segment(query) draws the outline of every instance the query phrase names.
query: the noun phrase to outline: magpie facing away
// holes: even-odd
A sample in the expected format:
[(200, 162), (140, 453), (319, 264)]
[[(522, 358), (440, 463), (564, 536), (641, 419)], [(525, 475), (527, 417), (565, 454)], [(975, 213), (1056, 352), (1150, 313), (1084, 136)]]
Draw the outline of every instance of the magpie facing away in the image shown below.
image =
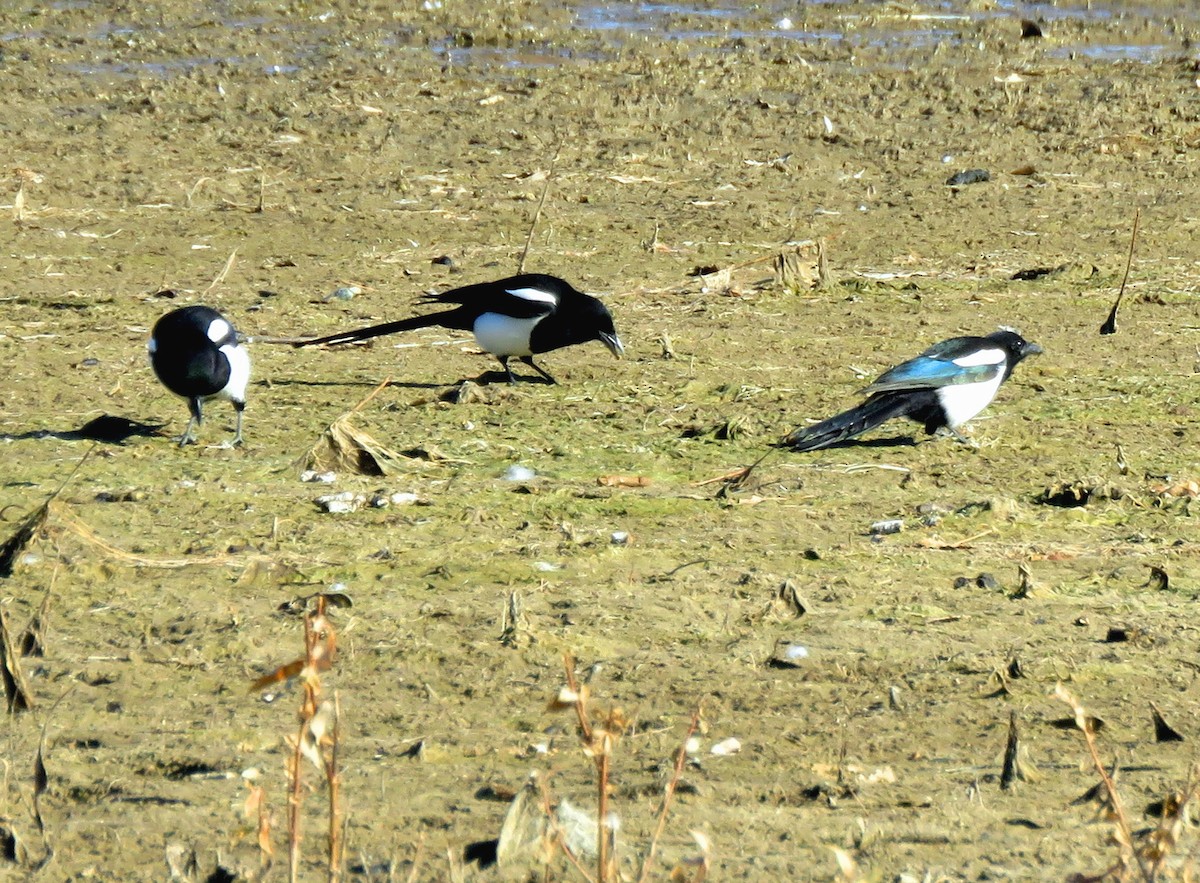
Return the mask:
[(242, 445), (242, 421), (250, 369), (249, 355), (230, 322), (215, 310), (204, 306), (189, 306), (166, 313), (155, 325), (148, 346), (151, 364), (160, 381), (172, 392), (187, 399), (191, 417), (179, 442), (181, 446), (196, 442), (195, 430), (202, 423), (202, 404), (210, 400), (220, 398), (231, 401), (237, 413), (236, 430), (232, 445)]
[(972, 336), (956, 337), (937, 343), (918, 356), (887, 371), (863, 391), (870, 395), (863, 403), (843, 413), (811, 426), (796, 429), (782, 440), (781, 445), (800, 451), (818, 450), (854, 438), (892, 418), (904, 416), (923, 423), (927, 435), (945, 427), (960, 441), (966, 441), (957, 431), (958, 427), (980, 413), (994, 398), (1000, 386), (1012, 373), (1017, 364), (1027, 356), (1044, 352), (1037, 344), (1028, 342), (1015, 330), (1003, 328), (985, 337)]
[(534, 361), (532, 356), (563, 347), (595, 340), (600, 341), (619, 359), (624, 351), (608, 309), (596, 298), (578, 291), (564, 280), (547, 274), (523, 274), (499, 280), (460, 287), (440, 294), (426, 294), (422, 303), (458, 305), (442, 311), (295, 343), (296, 347), (345, 344), (388, 334), (434, 326), (473, 332), (479, 346), (498, 358), (511, 383), (517, 382), (507, 362), (513, 356), (530, 366), (550, 383), (557, 381)]

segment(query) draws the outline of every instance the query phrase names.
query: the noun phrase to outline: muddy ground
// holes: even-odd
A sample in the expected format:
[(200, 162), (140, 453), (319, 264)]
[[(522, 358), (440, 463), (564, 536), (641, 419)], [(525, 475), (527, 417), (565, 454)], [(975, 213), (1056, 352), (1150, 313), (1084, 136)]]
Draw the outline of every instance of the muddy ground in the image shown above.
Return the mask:
[[(1095, 803), (1073, 803), (1097, 781), (1080, 734), (1054, 725), (1071, 712), (1050, 694), (1062, 682), (1106, 723), (1098, 738), (1136, 829), (1154, 824), (1147, 806), (1184, 785), (1200, 731), (1195, 600), (1200, 589), (1195, 504), (1200, 255), (1196, 249), (1200, 112), (1194, 18), (1172, 7), (1053, 12), (1042, 39), (1020, 39), (1020, 21), (989, 4), (968, 4), (966, 18), (923, 19), (937, 4), (583, 10), (522, 2), (498, 10), (329, 2), (125, 5), (107, 22), (101, 4), (9, 5), (0, 15), (5, 93), (0, 112), (10, 184), (0, 228), (0, 330), (3, 535), (58, 488), (93, 444), (72, 433), (102, 413), (166, 426), (160, 435), (96, 445), (2, 586), (9, 630), (17, 635), (49, 594), (44, 655), (21, 661), (36, 707), (4, 719), (4, 819), (14, 836), (5, 873), (49, 879), (164, 880), (167, 850), (196, 853), (200, 879), (218, 867), (253, 878), (260, 864), (242, 773), (256, 770), (273, 819), (274, 879), (283, 879), (287, 747), (300, 698), (295, 686), (251, 695), (248, 684), (301, 652), (303, 623), (278, 605), (341, 581), (354, 605), (334, 612), (341, 653), (323, 685), (340, 697), (348, 872), (360, 879), (494, 879), (498, 873), (461, 862), (465, 844), (497, 837), (511, 796), (534, 770), (551, 775), (553, 794), (594, 810), (592, 776), (567, 712), (547, 711), (572, 652), (601, 710), (618, 705), (634, 723), (616, 749), (612, 787), (622, 873), (636, 877), (674, 753), (698, 704), (702, 730), (661, 839), (653, 880), (698, 852), (692, 830), (710, 839), (713, 879), (834, 879), (838, 847), (866, 879), (1053, 879), (1105, 870), (1119, 856)], [(169, 307), (207, 302), (255, 338), (324, 333), (409, 314), (419, 293), (515, 273), (543, 190), (547, 193), (525, 263), (605, 295), (628, 348), (623, 362), (593, 344), (544, 356), (559, 385), (497, 383), (496, 364), (459, 334), (434, 330), (349, 350), (309, 351), (256, 342), (244, 449), (225, 449), (233, 411), (213, 404), (198, 447), (174, 447), (186, 407), (156, 383), (143, 352), (149, 327)], [(943, 440), (906, 444), (913, 425), (886, 426), (868, 443), (809, 455), (775, 453), (737, 490), (706, 482), (757, 459), (786, 430), (851, 404), (869, 378), (938, 340), (1013, 324), (1042, 345), (971, 428), (978, 449)], [(384, 478), (339, 473), (333, 487), (300, 482), (301, 461), (328, 425), (390, 377), (352, 424), (402, 455)], [(329, 491), (416, 493), (419, 503), (331, 516), (313, 502)], [(324, 794), (310, 769), (303, 878), (321, 878)], [(1117, 335), (1097, 334), (1120, 283), (1136, 211), (1142, 223)], [(998, 785), (1011, 713), (1016, 714), (1027, 781)], [(1155, 743), (1150, 701), (1186, 741)], [(47, 782), (34, 822), (35, 758), (43, 734)], [(794, 668), (770, 663), (778, 641), (809, 650)], [(808, 284), (819, 239), (830, 271), (823, 288)], [(1087, 504), (1049, 505), (1043, 492), (1065, 484)], [(953, 189), (949, 175), (978, 167), (991, 180)], [(501, 639), (511, 595), (524, 607), (514, 632)], [(902, 533), (870, 536), (882, 519), (903, 519)], [(645, 487), (603, 486), (610, 476), (645, 478)], [(742, 750), (720, 757), (711, 746), (733, 736)], [(776, 598), (790, 580), (804, 611)], [(783, 254), (801, 271), (784, 279), (774, 268)], [(536, 472), (528, 481), (504, 479), (513, 464)], [(1173, 861), (1198, 848), (1189, 828)]]

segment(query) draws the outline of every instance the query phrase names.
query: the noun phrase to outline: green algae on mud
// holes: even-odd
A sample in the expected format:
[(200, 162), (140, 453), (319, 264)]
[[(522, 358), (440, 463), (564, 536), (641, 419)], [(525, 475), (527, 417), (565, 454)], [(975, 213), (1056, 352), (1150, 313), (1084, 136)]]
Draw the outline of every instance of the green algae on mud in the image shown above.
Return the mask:
[[(328, 679), (343, 700), (350, 853), (444, 880), (446, 852), (498, 833), (506, 805), (476, 795), (518, 788), (532, 768), (555, 771), (555, 788), (586, 806), (590, 774), (564, 719), (543, 710), (562, 684), (561, 653), (603, 664), (591, 688), (640, 722), (621, 747), (614, 792), (627, 868), (651, 827), (665, 768), (701, 698), (706, 730), (668, 824), (661, 867), (691, 853), (693, 827), (712, 839), (714, 874), (733, 879), (833, 878), (829, 845), (851, 850), (870, 875), (1060, 876), (1109, 866), (1104, 829), (1070, 801), (1094, 783), (1078, 736), (1049, 726), (1066, 711), (1049, 696), (1060, 680), (1108, 723), (1100, 747), (1121, 762), (1126, 803), (1137, 810), (1185, 781), (1191, 748), (1154, 743), (1146, 701), (1156, 701), (1186, 736), (1198, 731), (1190, 603), (1200, 579), (1189, 499), (1163, 505), (1155, 487), (1196, 476), (1196, 112), (1187, 57), (1137, 64), (1056, 52), (1061, 40), (1097, 40), (1122, 27), (1145, 42), (1189, 20), (1072, 19), (1039, 44), (1001, 18), (966, 23), (936, 47), (875, 44), (714, 35), (691, 41), (579, 31), (566, 8), (289, 7), (289, 15), (248, 2), (245, 28), (227, 27), (183, 3), (130, 12), (130, 34), (99, 30), (92, 7), (5, 9), (0, 29), (16, 36), (2, 121), (22, 203), (0, 229), (5, 280), (0, 349), (10, 374), (0, 393), (6, 521), (41, 504), (88, 447), (61, 435), (103, 412), (182, 429), (179, 402), (155, 384), (143, 352), (148, 329), (171, 305), (210, 301), (253, 337), (326, 332), (409, 313), (419, 292), (512, 273), (554, 156), (558, 156), (529, 264), (605, 294), (630, 352), (616, 363), (598, 345), (551, 353), (546, 364), (562, 385), (489, 386), (481, 399), (453, 405), (443, 393), (495, 367), (466, 340), (431, 331), (350, 351), (310, 353), (256, 344), (244, 450), (176, 449), (163, 437), (103, 446), (63, 493), (64, 510), (107, 546), (54, 521), (5, 583), (12, 622), (23, 623), (52, 589), (46, 658), (25, 663), (39, 706), (6, 727), (11, 823), (36, 861), (42, 844), (23, 808), (43, 723), (50, 788), (41, 799), (56, 877), (160, 879), (164, 843), (195, 844), (203, 867), (256, 868), (239, 773), (254, 768), (280, 818), (284, 807), (283, 736), (295, 727), (291, 694), (269, 704), (245, 695), (248, 683), (296, 654), (300, 627), (278, 604), (340, 580), (355, 604), (337, 614), (343, 654)], [(1016, 324), (1047, 353), (1018, 372), (973, 427), (979, 450), (939, 441), (771, 456), (742, 491), (720, 496), (708, 481), (752, 462), (783, 432), (846, 403), (866, 380), (941, 338)], [(419, 504), (325, 515), (296, 465), (327, 425), (387, 377), (394, 379), (354, 420), (395, 451), (436, 451), (381, 479), (340, 475), (334, 490), (416, 493)], [(789, 293), (762, 263), (727, 288), (692, 271), (728, 267), (824, 239), (835, 285)], [(1007, 793), (995, 784), (1011, 707), (1042, 778)], [(1119, 335), (1095, 335), (1117, 289), (1135, 207), (1143, 226)], [(1069, 510), (1036, 502), (1047, 487), (1087, 479), (1128, 491)], [(811, 5), (798, 27), (840, 33), (863, 8)], [(529, 641), (500, 641), (508, 595), (521, 593)], [(796, 619), (772, 606), (785, 579), (803, 594), (807, 613)], [(943, 183), (958, 168), (988, 167), (993, 180), (955, 190)], [(801, 667), (770, 666), (779, 639), (809, 649)], [(500, 60), (528, 49), (552, 50), (559, 63), (527, 67)], [(996, 696), (992, 675), (1016, 657), (1025, 675)], [(1014, 282), (1018, 270), (1064, 265), (1099, 268)], [(645, 476), (646, 487), (601, 487), (600, 477)], [(1111, 626), (1138, 629), (1144, 641), (1106, 643)], [(1170, 592), (1147, 586), (1150, 564), (1170, 573)], [(906, 530), (873, 538), (870, 524), (896, 517)], [(731, 757), (708, 753), (729, 735), (744, 746)], [(191, 764), (229, 777), (168, 777)], [(513, 463), (535, 470), (527, 483), (502, 479)], [(350, 283), (363, 290), (350, 302), (325, 298)], [(1024, 563), (1036, 590), (1013, 598)], [(216, 412), (206, 432), (223, 435), (229, 415)], [(447, 54), (446, 44), (499, 52)], [(424, 739), (423, 762), (403, 753)]]

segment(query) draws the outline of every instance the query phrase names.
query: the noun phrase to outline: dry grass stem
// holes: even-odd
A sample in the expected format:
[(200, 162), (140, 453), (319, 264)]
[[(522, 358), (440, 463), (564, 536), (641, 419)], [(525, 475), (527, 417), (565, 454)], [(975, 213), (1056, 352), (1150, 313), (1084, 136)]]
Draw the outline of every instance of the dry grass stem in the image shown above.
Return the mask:
[(327, 879), (335, 882), (341, 879), (344, 862), (344, 834), (338, 759), (340, 735), (340, 701), (335, 693), (333, 700), (323, 700), (320, 672), (330, 669), (336, 655), (336, 633), (326, 614), (327, 598), (322, 592), (313, 596), (314, 607), (306, 612), (304, 622), (305, 650), (301, 659), (282, 665), (270, 674), (254, 682), (251, 689), (258, 690), (293, 677), (299, 678), (302, 691), (298, 730), (285, 738), (291, 751), (285, 764), (289, 782), (287, 824), (289, 881), (298, 880), (302, 846), (303, 760), (309, 760), (324, 773), (329, 797), (327, 845)]
[(11, 714), (32, 709), (35, 704), (35, 700), (27, 682), (20, 664), (20, 658), (11, 636), (5, 606), (0, 603), (0, 681), (3, 685), (7, 711)]
[(1135, 849), (1133, 829), (1119, 793), (1100, 756), (1095, 734), (1094, 718), (1088, 715), (1082, 705), (1066, 688), (1059, 684), (1055, 690), (1054, 696), (1072, 709), (1077, 728), (1082, 731), (1094, 768), (1101, 778), (1111, 809), (1116, 830), (1115, 837), (1119, 850), (1118, 867), (1120, 871), (1119, 879), (1123, 879), (1135, 863), (1144, 883), (1153, 883), (1155, 876), (1152, 867), (1148, 865), (1141, 851)]
[(224, 281), (236, 263), (237, 249), (234, 249), (215, 278), (205, 290), (204, 295), (210, 293)]
[(548, 193), (555, 175), (556, 167), (563, 143), (560, 141), (550, 164), (539, 200), (532, 217), (523, 250), (518, 263), (517, 273), (522, 274), (526, 272), (526, 262), (531, 246), (536, 227), (542, 213)]
[(649, 874), (654, 862), (658, 844), (665, 829), (667, 817), (687, 759), (687, 744), (698, 729), (701, 719), (701, 708), (697, 707), (693, 713), (687, 730), (676, 753), (672, 774), (665, 788), (656, 823), (638, 878), (639, 883), (645, 883), (649, 878)]
[(0, 577), (8, 578), (12, 575), (13, 565), (17, 557), (29, 544), (45, 524), (50, 512), (51, 505), (75, 476), (98, 446), (94, 442), (75, 465), (65, 479), (47, 498), (42, 505), (25, 517), (19, 524), (17, 529), (0, 547)]
[(834, 279), (828, 263), (827, 246), (825, 239), (822, 238), (817, 241), (817, 287), (822, 290), (829, 290), (835, 287), (836, 283)]

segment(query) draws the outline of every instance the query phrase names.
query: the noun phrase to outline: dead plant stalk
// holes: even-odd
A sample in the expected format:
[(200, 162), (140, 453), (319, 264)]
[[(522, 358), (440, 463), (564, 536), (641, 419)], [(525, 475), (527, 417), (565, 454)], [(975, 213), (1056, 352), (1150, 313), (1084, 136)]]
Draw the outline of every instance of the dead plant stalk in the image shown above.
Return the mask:
[(610, 877), (609, 833), (610, 829), (608, 800), (609, 792), (609, 780), (612, 754), (622, 725), (622, 716), (616, 709), (611, 710), (602, 727), (598, 729), (592, 724), (587, 706), (587, 686), (579, 684), (575, 674), (575, 662), (569, 653), (564, 655), (567, 686), (574, 698), (574, 706), (585, 751), (593, 761), (597, 775), (597, 883), (607, 883)]
[[(305, 654), (298, 672), (303, 692), (299, 714), (299, 726), (296, 734), (288, 739), (292, 749), (287, 766), (289, 782), (288, 813), (288, 848), (289, 880), (294, 883), (298, 878), (301, 855), (303, 794), (302, 759), (307, 758), (325, 774), (329, 802), (328, 815), (327, 872), (331, 883), (340, 880), (344, 847), (338, 763), (338, 747), (340, 736), (340, 704), (336, 692), (332, 701), (323, 702), (320, 672), (330, 667), (336, 648), (335, 632), (326, 615), (326, 596), (320, 594), (315, 597), (315, 608), (305, 613)], [(285, 677), (296, 669), (296, 663), (292, 663), (256, 683), (256, 688)]]

